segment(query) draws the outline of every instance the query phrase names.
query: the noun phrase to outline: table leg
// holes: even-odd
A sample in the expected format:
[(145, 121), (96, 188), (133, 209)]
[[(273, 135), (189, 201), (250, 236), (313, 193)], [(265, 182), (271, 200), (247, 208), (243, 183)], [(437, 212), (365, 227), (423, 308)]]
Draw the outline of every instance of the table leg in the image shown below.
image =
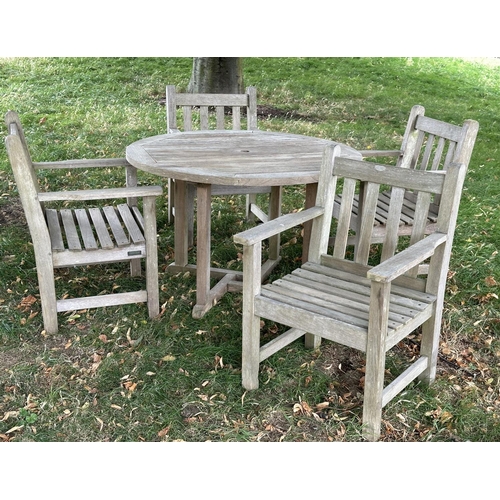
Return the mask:
[(228, 290), (228, 286), (236, 277), (236, 273), (231, 273), (225, 274), (221, 280), (212, 288), (210, 288), (211, 265), (211, 185), (203, 184), (197, 184), (197, 246), (196, 269), (196, 281), (197, 285), (196, 296), (196, 304), (193, 309), (192, 316), (198, 319), (203, 317), (217, 302)]
[(210, 295), (210, 270), (211, 248), (211, 185), (204, 184), (197, 186), (197, 239), (196, 262), (196, 278), (197, 288), (195, 309), (201, 313), (201, 310), (206, 308)]
[(175, 195), (174, 193), (175, 205), (174, 232), (174, 242), (175, 260), (173, 265), (176, 268), (181, 268), (187, 265), (188, 261), (188, 229), (187, 225), (188, 221), (187, 212), (187, 184), (185, 181), (177, 180), (174, 184), (175, 188)]

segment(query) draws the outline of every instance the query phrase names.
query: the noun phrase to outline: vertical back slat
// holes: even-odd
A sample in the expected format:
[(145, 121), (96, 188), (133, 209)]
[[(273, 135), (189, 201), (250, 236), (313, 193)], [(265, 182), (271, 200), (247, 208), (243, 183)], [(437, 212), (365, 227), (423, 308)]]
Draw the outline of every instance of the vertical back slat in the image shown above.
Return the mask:
[(232, 126), (233, 130), (241, 130), (241, 108), (236, 106), (235, 106), (233, 107), (232, 108)]
[(391, 190), (391, 197), (386, 225), (386, 231), (381, 256), (381, 263), (394, 255), (398, 244), (398, 233), (405, 192), (404, 188), (393, 187)]
[(257, 130), (258, 126), (257, 121), (257, 92), (256, 87), (252, 86), (248, 86), (246, 90), (248, 95), (247, 116), (247, 130)]
[[(333, 204), (328, 202), (335, 197), (337, 177), (333, 175), (332, 176), (335, 158), (340, 155), (340, 146), (326, 148), (323, 154), (320, 176), (316, 198), (316, 205), (324, 207), (325, 211), (323, 216), (314, 220), (311, 228), (310, 241), (308, 256), (308, 260), (315, 263), (320, 263), (321, 255), (327, 253), (333, 212)], [(279, 210), (279, 206), (275, 207)]]
[(434, 137), (433, 135), (429, 135), (428, 134), (426, 143), (419, 167), (418, 168), (421, 170), (427, 170), (430, 159), (432, 157), (432, 153), (434, 144)]
[(440, 137), (437, 145), (436, 150), (434, 153), (434, 157), (431, 166), (430, 170), (440, 170), (440, 168), (442, 157), (446, 142), (444, 138)]
[(215, 107), (216, 111), (216, 129), (219, 130), (224, 130), (225, 128), (225, 116), (224, 114), (225, 110), (224, 106), (217, 106)]
[(356, 180), (345, 178), (343, 186), (341, 202), (338, 218), (338, 222), (335, 237), (335, 243), (333, 251), (333, 256), (342, 260), (345, 256), (347, 246), (347, 242), (349, 234), (351, 214), (353, 204), (356, 185)]
[(355, 262), (362, 264), (367, 264), (369, 256), (371, 238), (374, 224), (375, 214), (380, 185), (369, 181), (366, 185), (361, 217), (358, 244), (356, 249)]
[(184, 106), (182, 107), (183, 113), (183, 130), (186, 131), (192, 131), (193, 129), (192, 116), (192, 110), (191, 106)]
[(199, 112), (200, 116), (200, 130), (208, 130), (209, 128), (209, 110), (208, 106), (200, 106)]

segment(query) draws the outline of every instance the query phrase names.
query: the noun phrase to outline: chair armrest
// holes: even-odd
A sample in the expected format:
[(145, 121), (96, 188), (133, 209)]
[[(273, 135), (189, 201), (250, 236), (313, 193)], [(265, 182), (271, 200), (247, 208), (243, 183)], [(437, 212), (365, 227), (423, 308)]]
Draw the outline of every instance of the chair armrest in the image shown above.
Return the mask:
[(434, 254), (437, 247), (447, 241), (447, 235), (442, 233), (434, 233), (408, 248), (390, 258), (368, 271), (367, 276), (370, 280), (380, 282), (390, 282), (399, 276), (418, 265), (426, 259)]
[(43, 169), (84, 168), (99, 168), (132, 166), (125, 158), (106, 158), (104, 159), (79, 159), (48, 162), (33, 162), (33, 164), (36, 169)]
[(158, 196), (162, 194), (163, 190), (161, 186), (138, 186), (140, 187), (103, 189), (89, 190), (61, 191), (53, 192), (42, 192), (38, 193), (38, 198), (41, 202), (60, 201), (98, 200), (109, 199), (115, 199), (133, 197), (137, 197)]
[(361, 150), (359, 151), (363, 157), (374, 157), (395, 156), (400, 156), (404, 153), (400, 150)]
[(251, 245), (255, 244), (300, 224), (308, 221), (320, 216), (324, 213), (324, 208), (316, 206), (299, 212), (283, 215), (277, 218), (255, 227), (239, 233), (233, 236), (234, 242), (243, 245)]

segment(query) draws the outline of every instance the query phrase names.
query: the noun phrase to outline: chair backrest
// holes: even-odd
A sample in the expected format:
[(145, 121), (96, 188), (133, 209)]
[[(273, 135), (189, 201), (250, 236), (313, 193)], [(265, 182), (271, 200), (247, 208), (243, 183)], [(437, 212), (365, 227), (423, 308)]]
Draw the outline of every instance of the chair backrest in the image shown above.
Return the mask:
[(26, 142), (24, 132), (17, 114), (12, 111), (8, 111), (5, 117), (5, 121), (8, 129), (8, 134), (5, 140), (6, 147), (8, 155), (13, 171), (20, 198), (25, 214), (26, 219), (32, 235), (42, 232), (48, 235), (48, 231), (41, 228), (46, 228), (43, 207), (38, 198), (38, 194), (40, 190), (36, 172)]
[[(400, 167), (336, 157), (333, 166), (333, 172), (322, 172), (318, 188), (317, 204), (325, 207), (325, 214), (322, 219), (313, 223), (309, 255), (309, 261), (320, 263), (323, 255), (327, 254), (327, 247), (331, 231), (331, 224), (335, 224), (335, 242), (331, 256), (337, 260), (348, 260), (359, 266), (361, 275), (368, 266), (382, 262), (403, 249), (416, 243), (425, 237), (424, 232), (419, 229), (420, 221), (425, 221), (433, 197), (440, 195), (445, 202), (440, 203), (437, 224), (437, 232), (448, 235), (447, 244), (452, 245), (462, 186), (465, 176), (466, 168), (464, 164), (450, 163), (446, 171), (405, 170)], [(381, 247), (372, 243), (373, 222), (379, 193), (385, 186), (391, 186), (391, 196), (387, 235)], [(397, 231), (405, 191), (413, 191), (417, 197), (416, 208), (417, 228), (410, 238), (404, 237), (398, 238)], [(355, 248), (348, 245), (351, 212), (356, 191), (362, 182), (365, 186), (365, 200), (362, 208), (359, 240)], [(338, 220), (331, 217), (333, 209), (333, 200), (337, 191), (341, 192), (341, 202)], [(416, 276), (416, 268), (407, 273)], [(336, 182), (341, 177), (344, 182)]]
[(478, 130), (478, 123), (473, 120), (465, 120), (462, 126), (452, 124), (425, 116), (425, 108), (419, 105), (412, 107), (405, 132), (401, 149), (403, 154), (398, 161), (398, 166), (420, 170), (446, 170), (452, 162), (463, 163), (467, 169), (469, 163)]
[[(229, 129), (240, 130), (242, 123), (242, 115), (246, 114), (247, 130), (257, 130), (257, 108), (256, 87), (249, 86), (244, 94), (210, 94), (188, 93), (177, 93), (174, 85), (167, 85), (166, 90), (166, 110), (167, 132), (171, 133), (179, 130), (188, 131), (197, 129), (206, 130), (213, 128), (220, 130)], [(177, 109), (182, 108), (182, 126), (178, 126)], [(225, 112), (230, 110), (230, 115)]]

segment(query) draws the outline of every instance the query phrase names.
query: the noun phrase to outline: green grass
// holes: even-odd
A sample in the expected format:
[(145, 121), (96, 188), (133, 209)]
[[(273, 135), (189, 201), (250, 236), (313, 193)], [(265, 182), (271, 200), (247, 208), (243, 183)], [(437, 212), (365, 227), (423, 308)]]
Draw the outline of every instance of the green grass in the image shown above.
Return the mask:
[[(247, 392), (241, 388), (241, 294), (228, 294), (200, 321), (191, 317), (196, 285), (194, 276), (166, 274), (173, 252), (173, 228), (166, 223), (166, 194), (158, 202), (161, 317), (150, 321), (143, 305), (81, 311), (59, 315), (60, 334), (48, 337), (43, 331), (32, 245), (17, 204), (17, 191), (4, 148), (0, 146), (0, 278), (4, 285), (0, 291), (0, 440), (33, 441), (360, 441), (362, 355), (326, 342), (318, 352), (307, 351), (299, 340), (262, 363), (259, 391)], [(500, 195), (498, 137), (498, 111), (500, 107), (500, 67), (483, 61), (433, 58), (248, 58), (244, 60), (245, 85), (257, 85), (259, 104), (275, 111), (260, 118), (260, 129), (294, 132), (337, 140), (357, 148), (394, 148), (400, 144), (409, 111), (414, 104), (424, 105), (427, 115), (458, 124), (469, 118), (479, 120), (480, 128), (463, 195), (446, 298), (438, 379), (429, 389), (415, 383), (384, 409), (383, 441), (499, 441), (500, 316), (498, 302), (500, 266), (497, 250), (500, 237), (497, 210)], [(0, 60), (0, 111), (19, 111), (35, 161), (90, 157), (122, 157), (129, 142), (165, 131), (164, 85), (188, 86), (191, 58), (22, 58)], [(230, 236), (245, 227), (242, 202), (234, 197), (230, 201), (213, 200), (213, 262), (241, 269), (240, 250)], [(58, 271), (58, 291), (75, 295), (89, 290), (131, 286), (126, 266), (118, 264), (110, 268)], [(123, 182), (122, 173), (45, 173), (41, 184), (57, 188), (100, 187)], [(276, 275), (296, 266), (301, 249), (300, 230), (291, 230), (282, 237), (284, 259)], [(284, 212), (301, 207), (304, 189), (295, 186), (285, 189)], [(273, 338), (279, 326), (266, 322), (262, 337)], [(159, 183), (157, 179), (141, 173), (141, 183)], [(397, 360), (390, 358), (387, 368), (396, 369)], [(411, 354), (411, 343), (399, 349)]]

